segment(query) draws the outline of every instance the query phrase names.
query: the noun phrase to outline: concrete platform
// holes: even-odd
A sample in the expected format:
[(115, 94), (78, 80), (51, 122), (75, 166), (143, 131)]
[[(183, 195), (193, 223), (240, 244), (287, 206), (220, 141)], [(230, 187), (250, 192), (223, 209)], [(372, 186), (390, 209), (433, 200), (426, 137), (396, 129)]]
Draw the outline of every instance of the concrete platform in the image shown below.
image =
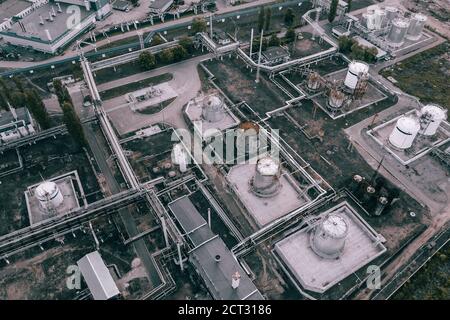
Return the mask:
[(75, 171), (48, 180), (52, 182), (55, 182), (64, 198), (63, 204), (56, 209), (56, 212), (52, 213), (47, 213), (42, 210), (40, 206), (39, 201), (34, 194), (35, 190), (39, 185), (39, 183), (29, 187), (25, 193), (26, 202), (30, 223), (32, 225), (50, 218), (56, 215), (63, 215), (71, 211), (80, 207), (78, 200), (74, 182), (77, 184), (77, 189), (80, 190), (83, 196), (83, 190), (77, 172)]
[[(438, 147), (450, 141), (450, 124), (444, 120), (434, 136), (426, 136), (419, 134), (417, 136), (413, 143), (412, 147), (404, 150), (393, 148), (389, 142), (389, 136), (394, 129), (397, 121), (402, 115), (393, 118), (388, 120), (382, 124), (372, 129), (367, 131), (368, 135), (402, 164), (404, 165), (408, 165), (429, 153), (433, 148)], [(417, 111), (414, 109), (405, 113), (406, 116), (412, 115)]]
[(207, 97), (200, 97), (190, 101), (185, 110), (185, 114), (193, 125), (196, 131), (200, 133), (204, 140), (217, 134), (219, 131), (223, 131), (232, 128), (236, 126), (240, 123), (239, 119), (229, 110), (227, 105), (225, 105), (225, 116), (222, 120), (215, 122), (211, 122), (207, 121), (202, 118), (203, 99)]
[[(334, 120), (349, 114), (358, 110), (360, 110), (370, 106), (371, 105), (382, 101), (388, 97), (372, 83), (371, 83), (369, 79), (367, 90), (365, 94), (359, 100), (353, 101), (347, 106), (344, 104), (342, 108), (334, 112), (330, 111), (330, 110), (327, 106), (328, 96), (324, 93), (316, 96), (311, 100), (315, 103)], [(338, 83), (343, 83), (347, 72), (347, 68), (328, 74), (323, 77), (328, 80), (335, 81)]]
[(256, 164), (242, 164), (232, 167), (226, 178), (230, 183), (236, 195), (248, 211), (251, 216), (258, 226), (262, 227), (291, 212), (303, 206), (311, 201), (292, 177), (288, 171), (282, 169), (282, 174), (280, 178), (281, 186), (280, 192), (275, 196), (268, 198), (262, 198), (257, 196), (251, 191), (249, 182), (255, 173)]
[(386, 248), (381, 242), (385, 239), (376, 233), (356, 212), (347, 202), (343, 202), (319, 215), (323, 217), (331, 213), (341, 216), (346, 220), (348, 227), (348, 233), (342, 255), (336, 259), (330, 259), (322, 258), (313, 251), (310, 246), (310, 235), (314, 228), (314, 226), (307, 228), (301, 230), (276, 243), (274, 251), (279, 258), (283, 266), (304, 289), (319, 293), (323, 293), (385, 252)]

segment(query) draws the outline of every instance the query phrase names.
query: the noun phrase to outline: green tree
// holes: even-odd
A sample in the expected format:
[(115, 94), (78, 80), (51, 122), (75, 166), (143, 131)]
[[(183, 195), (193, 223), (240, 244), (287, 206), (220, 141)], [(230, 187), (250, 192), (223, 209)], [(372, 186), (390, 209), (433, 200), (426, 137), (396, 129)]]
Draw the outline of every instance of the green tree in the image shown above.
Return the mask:
[(373, 47), (369, 48), (364, 48), (364, 61), (371, 63), (375, 62), (376, 61), (376, 57), (378, 53), (378, 51), (376, 47)]
[(276, 34), (273, 34), (269, 39), (268, 45), (271, 46), (278, 46), (280, 45), (280, 41), (278, 37), (277, 38)]
[(284, 22), (286, 26), (291, 27), (293, 25), (295, 18), (294, 12), (293, 12), (292, 8), (288, 8), (285, 14), (284, 18)]
[(187, 51), (184, 47), (180, 46), (177, 46), (172, 49), (173, 55), (173, 61), (177, 62), (182, 60), (186, 58), (188, 56), (188, 52)]
[(271, 10), (269, 7), (266, 11), (265, 19), (264, 28), (266, 31), (270, 30), (271, 24)]
[(346, 36), (341, 36), (340, 38), (339, 36), (338, 42), (339, 48), (342, 53), (348, 53), (351, 51), (351, 47), (356, 43), (356, 41)]
[(28, 109), (41, 128), (45, 130), (51, 127), (51, 121), (48, 113), (42, 100), (37, 91), (33, 89), (26, 93), (26, 104)]
[(24, 106), (26, 103), (26, 99), (25, 94), (19, 91), (13, 91), (10, 98), (10, 102), (15, 108), (19, 108)]
[(333, 22), (336, 16), (337, 11), (338, 3), (339, 0), (332, 0), (330, 6), (328, 17), (328, 20), (330, 23)]
[(164, 43), (164, 40), (158, 35), (154, 35), (152, 39), (150, 44), (152, 45), (150, 46), (154, 46)]
[(285, 38), (285, 39), (287, 42), (291, 42), (295, 40), (296, 34), (294, 29), (293, 28), (289, 28), (286, 33)]
[(7, 99), (3, 91), (0, 90), (0, 109), (2, 109), (8, 111), (9, 109)]
[(205, 19), (201, 18), (194, 18), (192, 25), (192, 32), (195, 33), (202, 32), (206, 31), (207, 27), (207, 23)]
[(264, 27), (265, 17), (265, 8), (263, 7), (261, 7), (259, 12), (258, 19), (258, 31), (261, 32)]
[(183, 36), (179, 41), (179, 45), (185, 49), (190, 54), (194, 52), (194, 47), (193, 42), (191, 38), (187, 36)]
[(147, 51), (143, 51), (139, 56), (139, 58), (138, 60), (140, 65), (142, 69), (147, 70), (153, 69), (156, 64), (156, 60), (155, 56), (151, 53)]
[(131, 4), (135, 7), (138, 6), (139, 2), (139, 0), (130, 0)]
[(87, 146), (87, 141), (85, 137), (82, 125), (80, 120), (72, 104), (68, 100), (61, 105), (63, 112), (63, 120), (66, 126), (68, 131), (76, 142), (82, 146)]
[(350, 12), (351, 10), (352, 0), (347, 0), (347, 12)]
[(165, 49), (158, 55), (159, 59), (162, 63), (169, 63), (173, 62), (174, 57), (173, 55), (173, 51), (170, 49)]

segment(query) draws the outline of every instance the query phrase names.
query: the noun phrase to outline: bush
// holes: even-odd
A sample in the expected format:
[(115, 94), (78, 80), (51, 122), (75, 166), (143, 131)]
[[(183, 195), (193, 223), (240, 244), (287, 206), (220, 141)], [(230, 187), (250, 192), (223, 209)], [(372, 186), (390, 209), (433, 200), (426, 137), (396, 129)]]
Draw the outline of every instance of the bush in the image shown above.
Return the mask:
[(139, 55), (139, 59), (138, 60), (140, 65), (142, 69), (147, 70), (153, 69), (156, 64), (156, 60), (155, 56), (152, 53), (145, 51)]

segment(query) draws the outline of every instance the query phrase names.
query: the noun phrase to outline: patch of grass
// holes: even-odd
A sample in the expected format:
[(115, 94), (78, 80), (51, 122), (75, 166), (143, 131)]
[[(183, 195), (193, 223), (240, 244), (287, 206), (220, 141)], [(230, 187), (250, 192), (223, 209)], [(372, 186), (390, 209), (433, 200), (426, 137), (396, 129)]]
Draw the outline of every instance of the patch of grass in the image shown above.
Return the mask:
[(111, 89), (100, 92), (102, 100), (108, 100), (125, 94), (131, 92), (139, 90), (147, 87), (151, 85), (157, 85), (162, 83), (167, 82), (173, 79), (173, 75), (170, 73), (165, 73), (160, 75), (142, 80), (136, 82), (128, 83), (128, 84)]
[(450, 258), (450, 244), (445, 245), (441, 251), (436, 254), (420, 271), (409, 280), (405, 284), (391, 299), (398, 300), (410, 299), (419, 300), (435, 300), (439, 299), (446, 300), (450, 298), (450, 280), (449, 276)]
[(424, 103), (437, 103), (450, 110), (450, 85), (448, 81), (450, 74), (450, 53), (449, 55), (450, 46), (448, 41), (436, 47), (418, 54), (382, 71), (381, 74), (386, 77), (390, 76), (398, 81), (397, 86), (407, 93), (418, 97)]
[(172, 103), (176, 98), (177, 97), (175, 97), (161, 103), (157, 105), (150, 106), (143, 109), (136, 111), (139, 112), (139, 113), (148, 115), (155, 114), (159, 112)]

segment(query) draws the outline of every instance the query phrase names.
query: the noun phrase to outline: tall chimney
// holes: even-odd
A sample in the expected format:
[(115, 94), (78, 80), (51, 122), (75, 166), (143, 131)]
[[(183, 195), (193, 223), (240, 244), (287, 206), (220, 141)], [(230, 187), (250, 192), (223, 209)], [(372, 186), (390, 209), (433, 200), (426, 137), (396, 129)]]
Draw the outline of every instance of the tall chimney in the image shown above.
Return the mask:
[(56, 15), (55, 9), (54, 6), (51, 6), (51, 13), (54, 18)]
[(44, 21), (42, 15), (39, 15), (40, 23), (39, 21), (40, 25), (44, 25)]
[(54, 20), (53, 16), (51, 11), (49, 11), (49, 21), (53, 22)]
[(232, 281), (231, 285), (233, 289), (237, 289), (238, 288), (240, 284), (240, 280), (241, 276), (240, 276), (239, 272), (236, 271), (236, 273), (232, 275)]
[(57, 10), (60, 14), (62, 11), (62, 10), (59, 2), (55, 3), (57, 4), (58, 10)]

